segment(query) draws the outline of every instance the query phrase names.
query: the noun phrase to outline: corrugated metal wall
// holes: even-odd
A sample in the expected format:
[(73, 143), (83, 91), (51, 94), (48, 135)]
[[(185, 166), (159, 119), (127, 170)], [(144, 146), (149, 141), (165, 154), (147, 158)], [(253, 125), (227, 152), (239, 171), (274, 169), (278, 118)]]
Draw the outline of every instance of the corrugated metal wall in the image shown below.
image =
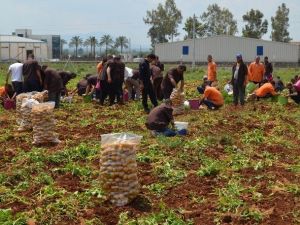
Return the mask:
[[(257, 54), (257, 46), (263, 46), (263, 56), (268, 56), (270, 61), (274, 62), (297, 63), (299, 62), (299, 55), (300, 47), (299, 45), (284, 43), (260, 40), (258, 39), (245, 38), (230, 36), (217, 36), (205, 38), (195, 40), (195, 56), (196, 62), (206, 62), (207, 54), (212, 54), (214, 59), (218, 62), (231, 62), (235, 60), (235, 56), (237, 53), (241, 53), (245, 61), (249, 62), (253, 60)], [(192, 62), (193, 58), (193, 40), (188, 40), (170, 43), (164, 43), (155, 45), (155, 54), (159, 56), (161, 61), (170, 62), (176, 62), (180, 61), (187, 62)], [(189, 55), (182, 55), (182, 46), (188, 46), (189, 50)]]

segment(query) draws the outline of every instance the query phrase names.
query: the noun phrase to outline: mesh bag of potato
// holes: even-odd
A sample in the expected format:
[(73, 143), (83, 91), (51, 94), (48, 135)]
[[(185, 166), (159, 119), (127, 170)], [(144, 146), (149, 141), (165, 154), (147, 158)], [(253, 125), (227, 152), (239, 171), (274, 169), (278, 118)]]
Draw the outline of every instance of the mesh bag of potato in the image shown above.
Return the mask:
[(114, 133), (112, 134), (107, 134), (101, 135), (101, 145), (102, 149), (100, 163), (100, 174), (102, 185), (102, 187), (106, 194), (106, 197), (115, 205), (119, 206), (123, 206), (127, 204), (138, 195), (139, 191), (139, 186), (137, 174), (136, 151), (138, 150), (139, 146), (142, 136), (132, 134), (122, 133)]
[(31, 112), (31, 118), (33, 126), (33, 144), (40, 144), (55, 143), (59, 143), (58, 136), (56, 132), (55, 134), (55, 125), (54, 112), (53, 114), (55, 103), (53, 102), (44, 102), (46, 103), (41, 103), (33, 106)]
[(20, 115), (19, 126), (18, 131), (23, 131), (30, 130), (32, 129), (31, 112), (33, 106), (39, 104), (39, 102), (33, 99), (28, 98), (24, 98), (23, 97), (21, 106), (19, 110)]
[(17, 116), (16, 119), (17, 117), (16, 121), (18, 125), (20, 125), (22, 121), (21, 116), (22, 118), (21, 111), (21, 107), (23, 99), (28, 98), (26, 99), (30, 98), (30, 93), (22, 93), (16, 96), (16, 112)]
[(184, 113), (185, 107), (184, 105), (185, 97), (184, 93), (179, 90), (175, 88), (174, 88), (170, 96), (170, 100), (172, 101), (173, 111), (173, 115), (179, 115)]
[[(16, 96), (16, 111), (17, 117), (16, 121), (19, 126), (19, 130), (23, 130), (21, 125), (23, 122), (22, 117), (21, 107), (23, 99), (27, 98), (28, 99), (33, 99), (39, 102), (40, 103), (44, 102), (48, 97), (48, 90), (41, 92), (34, 92), (22, 93)], [(23, 109), (23, 112), (27, 113), (26, 109), (25, 112)], [(33, 128), (30, 125), (29, 129)], [(25, 115), (26, 118), (28, 116), (26, 115)]]

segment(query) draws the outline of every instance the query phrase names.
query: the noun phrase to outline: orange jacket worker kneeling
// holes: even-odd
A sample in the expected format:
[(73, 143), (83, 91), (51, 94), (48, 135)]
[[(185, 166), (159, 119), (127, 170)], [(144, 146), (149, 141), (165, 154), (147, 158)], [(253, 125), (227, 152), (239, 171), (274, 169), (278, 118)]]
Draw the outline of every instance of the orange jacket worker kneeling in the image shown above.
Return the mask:
[(199, 93), (204, 95), (200, 101), (200, 105), (204, 104), (205, 105), (210, 109), (219, 109), (224, 103), (224, 99), (221, 93), (217, 88), (213, 87), (211, 87), (207, 84), (206, 83), (202, 89), (198, 89)]
[(264, 84), (253, 93), (257, 96), (256, 97), (262, 98), (266, 98), (271, 97), (277, 95), (276, 91), (275, 90), (275, 82), (273, 81), (269, 82), (268, 82)]

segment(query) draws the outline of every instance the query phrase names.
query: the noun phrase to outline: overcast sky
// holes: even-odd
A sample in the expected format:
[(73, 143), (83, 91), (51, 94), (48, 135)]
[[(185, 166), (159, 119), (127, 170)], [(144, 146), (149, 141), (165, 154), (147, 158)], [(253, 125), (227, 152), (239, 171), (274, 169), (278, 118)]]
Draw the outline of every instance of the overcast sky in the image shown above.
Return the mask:
[[(165, 0), (60, 0), (1, 0), (0, 24), (0, 34), (10, 34), (17, 28), (27, 28), (32, 29), (33, 34), (59, 34), (68, 41), (72, 36), (79, 35), (84, 39), (91, 35), (95, 35), (98, 39), (104, 34), (110, 34), (113, 38), (123, 35), (131, 39), (132, 48), (139, 48), (141, 45), (144, 50), (150, 46), (150, 39), (147, 35), (149, 27), (142, 22), (147, 10), (155, 9), (159, 3)], [(279, 0), (224, 0), (220, 1), (202, 0), (175, 0), (177, 7), (182, 11), (183, 21), (179, 28), (180, 36), (176, 37), (175, 40), (181, 40), (185, 33), (182, 29), (184, 22), (186, 18), (193, 15), (200, 16), (207, 8), (209, 4), (216, 3), (223, 7), (228, 8), (233, 14), (238, 23), (238, 35), (241, 35), (242, 28), (244, 24), (241, 17), (252, 8), (257, 9), (263, 12), (265, 17), (269, 22), (269, 32), (262, 38), (267, 40), (270, 39), (270, 31), (271, 29), (270, 18), (275, 15), (277, 8), (283, 1)], [(290, 10), (290, 27), (289, 29), (290, 35), (294, 41), (300, 41), (300, 7), (299, 0), (285, 0), (284, 2)]]

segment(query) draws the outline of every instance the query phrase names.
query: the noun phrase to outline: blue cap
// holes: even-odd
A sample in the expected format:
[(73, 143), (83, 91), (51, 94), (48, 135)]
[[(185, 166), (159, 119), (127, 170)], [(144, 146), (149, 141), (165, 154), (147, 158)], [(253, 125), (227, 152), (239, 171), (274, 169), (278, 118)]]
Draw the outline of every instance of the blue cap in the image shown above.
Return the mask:
[(236, 58), (242, 58), (242, 54), (238, 53), (237, 55), (236, 53)]

